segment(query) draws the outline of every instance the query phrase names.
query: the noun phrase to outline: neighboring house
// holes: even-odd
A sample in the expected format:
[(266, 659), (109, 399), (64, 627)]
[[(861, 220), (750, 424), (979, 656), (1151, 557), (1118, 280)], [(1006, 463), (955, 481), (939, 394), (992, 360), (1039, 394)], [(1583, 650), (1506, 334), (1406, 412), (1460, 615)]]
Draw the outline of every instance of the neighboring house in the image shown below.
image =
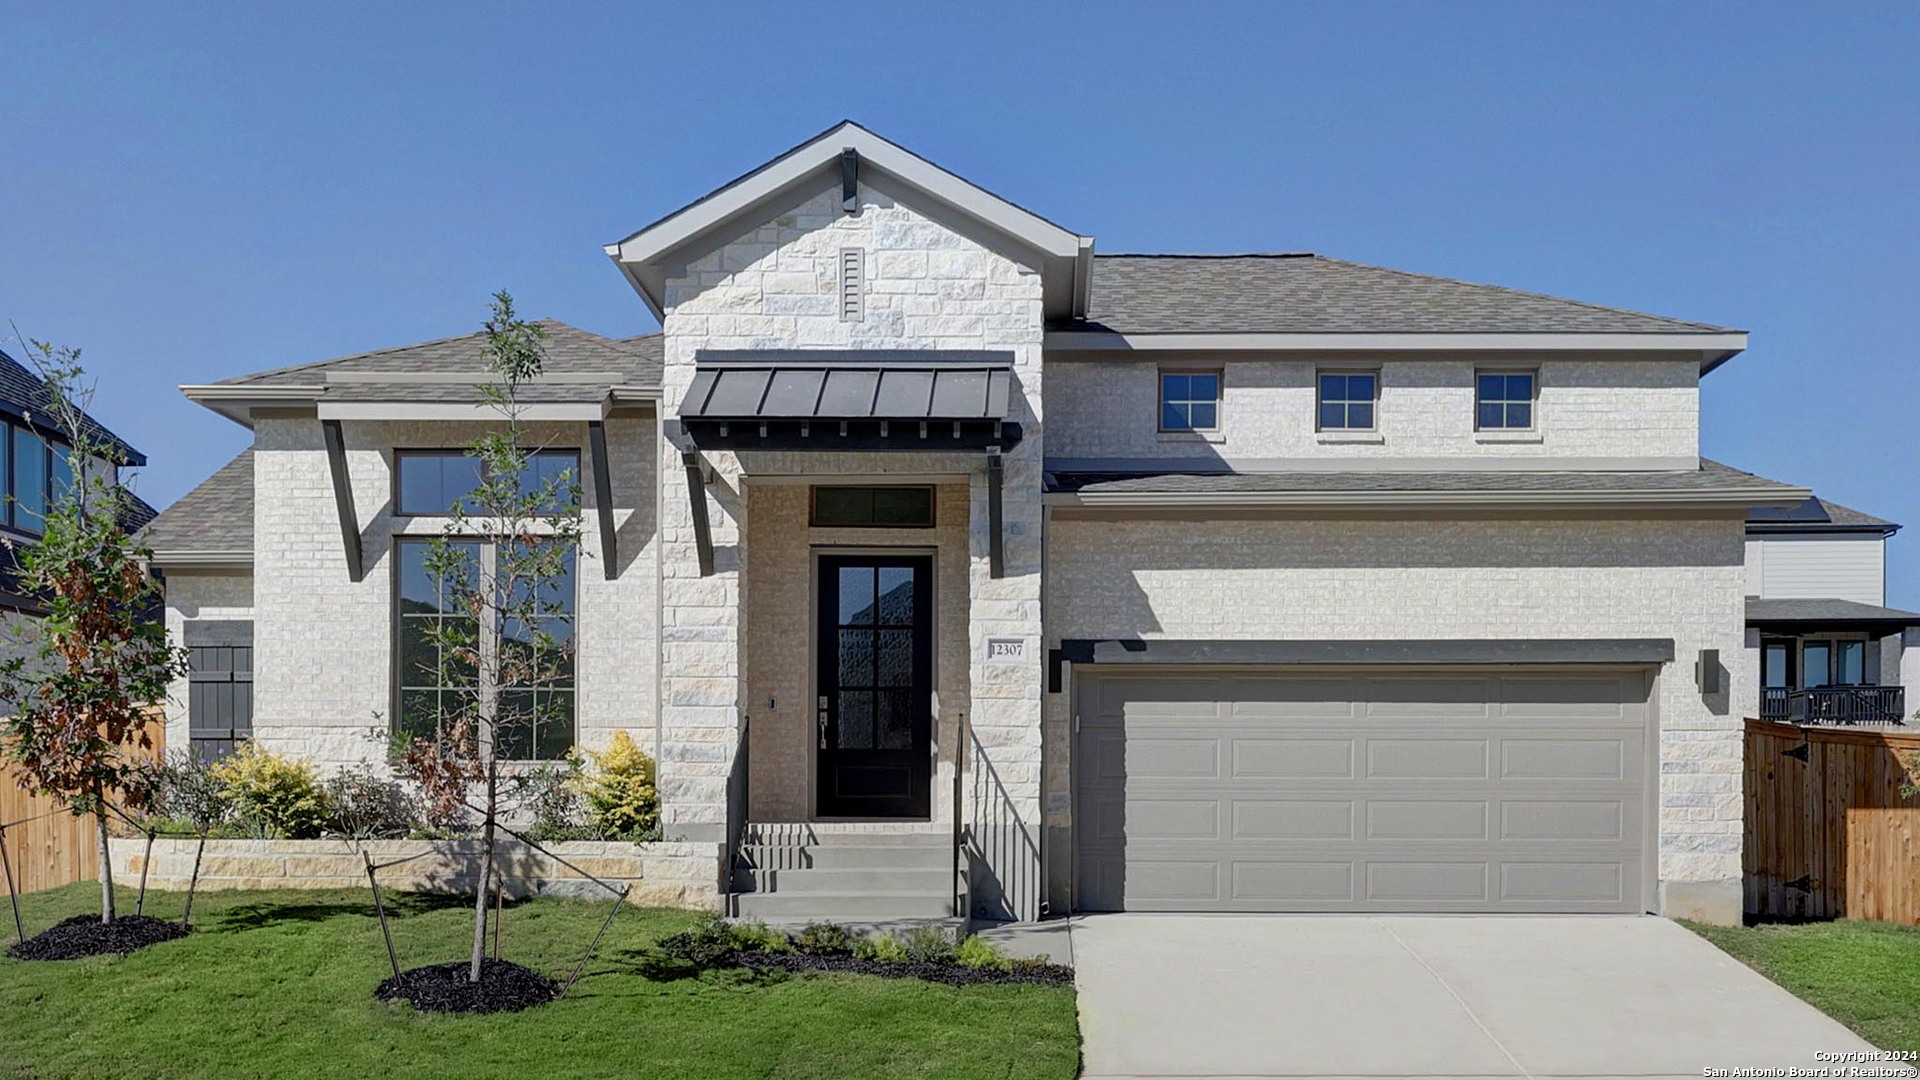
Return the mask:
[(1920, 703), (1920, 670), (1920, 614), (1885, 606), (1885, 544), (1901, 526), (1813, 496), (1791, 509), (1757, 508), (1748, 516), (1746, 553), (1748, 646), (1761, 686), (1760, 718), (1815, 723), (1904, 723)]
[[(1658, 911), (1732, 922), (1741, 916), (1743, 719), (1760, 711), (1758, 653), (1744, 648), (1748, 513), (1801, 506), (1811, 493), (1700, 459), (1699, 380), (1747, 346), (1741, 331), (1312, 256), (1095, 256), (1093, 243), (851, 124), (842, 124), (605, 249), (664, 332), (616, 341), (548, 322), (549, 366), (529, 414), (550, 468), (578, 467), (589, 521), (569, 594), (577, 610), (573, 727), (536, 747), (548, 755), (628, 729), (657, 756), (667, 836), (708, 845), (734, 910), (768, 916), (938, 916), (952, 903), (952, 837), (963, 835), (975, 913), (1025, 919), (1077, 910)], [(230, 652), (198, 678), (250, 696), (249, 730), (183, 694), (170, 720), (176, 739), (253, 739), (331, 766), (365, 759), (370, 725), (418, 725), (448, 690), (410, 660), (436, 610), (419, 558), (460, 492), (458, 450), (482, 425), (483, 339), (472, 335), (183, 388), (189, 397), (253, 430), (253, 447), (156, 520), (149, 535), (168, 580), (169, 623), (186, 643)]]
[[(74, 473), (69, 439), (50, 413), (46, 382), (32, 370), (0, 350), (0, 624), (43, 614), (41, 602), (20, 586), (17, 559), (21, 548), (34, 542), (42, 533), (44, 516), (55, 495), (71, 483)], [(146, 456), (87, 415), (87, 438), (108, 456), (89, 467), (118, 483), (120, 468), (145, 466)], [(132, 533), (154, 519), (154, 509), (130, 493), (123, 524)]]

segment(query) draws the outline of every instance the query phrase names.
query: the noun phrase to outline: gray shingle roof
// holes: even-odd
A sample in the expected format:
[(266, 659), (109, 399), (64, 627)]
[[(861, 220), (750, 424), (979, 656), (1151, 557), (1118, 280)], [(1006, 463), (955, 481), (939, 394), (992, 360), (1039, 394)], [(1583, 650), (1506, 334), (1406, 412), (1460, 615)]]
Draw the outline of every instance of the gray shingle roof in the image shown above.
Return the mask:
[(1095, 256), (1087, 320), (1056, 324), (1055, 330), (1104, 330), (1132, 334), (1199, 333), (1728, 333), (1728, 328), (1601, 306), (1529, 292), (1412, 273), (1307, 254), (1231, 255), (1121, 255)]
[[(334, 375), (359, 378), (328, 387), (327, 398), (339, 400), (390, 400), (397, 396), (415, 400), (462, 402), (480, 400), (474, 384), (397, 382), (389, 385), (363, 379), (382, 374), (474, 374), (483, 382), (487, 363), (484, 332), (364, 353), (227, 379), (221, 385), (244, 386), (327, 386)], [(613, 340), (549, 319), (537, 320), (544, 329), (545, 373), (551, 375), (605, 374), (614, 377), (601, 384), (575, 383), (542, 384), (528, 387), (526, 400), (599, 400), (609, 384), (656, 388), (660, 385), (663, 355), (661, 337), (658, 333)]]
[(1772, 533), (1858, 531), (1879, 531), (1889, 534), (1901, 528), (1898, 524), (1814, 496), (1792, 509), (1756, 508), (1748, 513), (1749, 532)]
[(1112, 494), (1423, 493), (1506, 495), (1520, 493), (1703, 493), (1734, 490), (1763, 494), (1794, 489), (1703, 458), (1697, 470), (1618, 472), (1584, 471), (1545, 471), (1427, 472), (1397, 471), (1229, 473), (1218, 472), (1106, 473), (1049, 473), (1047, 479), (1050, 493)]
[(1748, 598), (1746, 602), (1746, 618), (1749, 623), (1891, 623), (1920, 627), (1920, 614), (1880, 606), (1833, 598), (1787, 599)]
[[(49, 432), (58, 432), (48, 409), (49, 396), (44, 380), (33, 371), (0, 349), (0, 412), (21, 420), (31, 414), (34, 426)], [(84, 416), (88, 437), (125, 463), (134, 466), (144, 466), (148, 461), (143, 454), (90, 416)]]
[(254, 534), (254, 474), (252, 449), (245, 450), (154, 518), (142, 536), (142, 541), (159, 555), (252, 551)]

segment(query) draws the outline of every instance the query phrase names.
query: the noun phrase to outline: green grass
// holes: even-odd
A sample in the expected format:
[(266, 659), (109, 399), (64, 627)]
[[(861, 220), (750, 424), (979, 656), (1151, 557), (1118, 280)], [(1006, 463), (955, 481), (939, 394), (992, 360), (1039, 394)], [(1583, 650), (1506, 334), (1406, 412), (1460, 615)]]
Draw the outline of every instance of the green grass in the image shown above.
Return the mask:
[(1824, 923), (1722, 927), (1687, 923), (1688, 928), (1842, 1023), (1881, 1049), (1920, 1052), (1920, 928), (1878, 923), (1844, 920)]
[[(658, 938), (690, 925), (697, 916), (669, 909), (626, 909), (568, 999), (525, 1013), (480, 1017), (434, 1016), (374, 1001), (371, 991), (390, 971), (368, 895), (363, 892), (230, 892), (199, 895), (193, 935), (130, 955), (64, 962), (22, 962), (0, 956), (0, 1075), (46, 1080), (180, 1078), (346, 1077), (385, 1080), (415, 1077), (900, 1077), (1072, 1077), (1080, 1050), (1072, 989), (1022, 986), (945, 987), (922, 982), (835, 974), (757, 980), (737, 971), (676, 978), (650, 947)], [(507, 908), (503, 956), (563, 978), (604, 918), (605, 904), (543, 899)], [(457, 900), (398, 896), (395, 935), (402, 968), (463, 958), (471, 933), (471, 911)], [(29, 935), (97, 904), (98, 886), (83, 884), (24, 897)], [(149, 894), (147, 914), (177, 917), (182, 894)], [(0, 924), (11, 941), (11, 919), (0, 908)]]

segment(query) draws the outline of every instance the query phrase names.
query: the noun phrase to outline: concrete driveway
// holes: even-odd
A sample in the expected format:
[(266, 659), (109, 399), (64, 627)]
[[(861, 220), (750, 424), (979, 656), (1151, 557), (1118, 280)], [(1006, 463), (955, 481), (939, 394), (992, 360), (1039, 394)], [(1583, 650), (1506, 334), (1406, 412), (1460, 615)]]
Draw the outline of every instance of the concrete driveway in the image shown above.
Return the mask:
[(1821, 1066), (1817, 1053), (1871, 1049), (1861, 1038), (1672, 922), (1654, 917), (1420, 917), (1107, 915), (1076, 919), (1072, 932), (1087, 1077), (1702, 1077), (1709, 1068)]

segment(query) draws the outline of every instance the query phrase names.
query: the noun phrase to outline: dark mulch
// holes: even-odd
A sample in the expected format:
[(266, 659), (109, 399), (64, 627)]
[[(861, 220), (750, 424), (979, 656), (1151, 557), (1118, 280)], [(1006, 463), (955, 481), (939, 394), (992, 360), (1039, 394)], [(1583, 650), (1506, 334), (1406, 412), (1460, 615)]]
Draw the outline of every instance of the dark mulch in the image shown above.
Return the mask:
[(63, 960), (110, 954), (127, 954), (152, 945), (186, 936), (191, 931), (177, 923), (140, 915), (120, 916), (111, 923), (102, 923), (98, 915), (78, 915), (65, 920), (45, 932), (10, 946), (6, 953), (12, 958), (26, 960)]
[(828, 971), (867, 974), (891, 978), (914, 978), (955, 986), (989, 984), (1072, 985), (1073, 968), (1052, 964), (1018, 964), (1006, 971), (972, 968), (952, 963), (903, 961), (887, 962), (858, 958), (848, 953), (785, 953), (754, 950), (737, 952), (736, 961), (743, 966), (760, 969), (770, 968), (791, 971)]
[(484, 959), (479, 983), (469, 981), (469, 961), (443, 963), (412, 969), (381, 983), (374, 993), (382, 1001), (406, 1001), (416, 1009), (429, 1012), (466, 1013), (516, 1012), (553, 1001), (559, 989), (559, 983), (526, 967), (506, 961)]

